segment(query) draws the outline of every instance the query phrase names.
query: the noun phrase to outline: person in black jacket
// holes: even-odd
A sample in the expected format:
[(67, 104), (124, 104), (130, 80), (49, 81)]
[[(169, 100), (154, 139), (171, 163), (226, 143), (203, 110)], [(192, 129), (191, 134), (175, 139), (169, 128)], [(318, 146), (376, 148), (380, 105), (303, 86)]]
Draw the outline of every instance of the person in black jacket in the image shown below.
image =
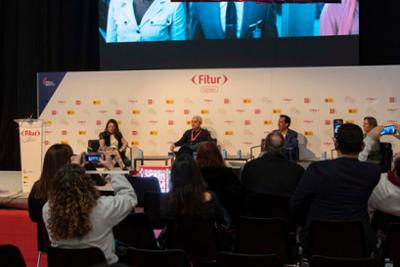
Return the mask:
[(225, 166), (225, 164), (221, 154), (217, 146), (214, 142), (205, 142), (200, 145), (198, 151), (196, 161), (201, 170), (204, 179), (208, 185), (208, 189), (215, 192), (222, 205), (228, 211), (233, 223), (239, 215), (239, 211), (242, 198), (242, 186), (238, 178), (231, 168)]
[(210, 134), (208, 130), (201, 127), (202, 122), (202, 118), (199, 116), (194, 116), (191, 121), (192, 129), (187, 130), (180, 139), (176, 142), (172, 144), (171, 143), (170, 150), (173, 151), (177, 147), (181, 146), (185, 146), (189, 147), (192, 151), (196, 151), (201, 143), (207, 141), (211, 141), (212, 139)]
[(285, 197), (291, 197), (295, 190), (300, 179), (304, 172), (304, 168), (297, 164), (288, 160), (285, 156), (285, 142), (283, 136), (278, 132), (274, 132), (267, 135), (264, 149), (265, 153), (260, 157), (247, 163), (246, 164), (243, 169), (241, 180), (247, 194), (260, 194)]
[(377, 184), (380, 178), (380, 171), (379, 166), (371, 163), (358, 161), (358, 155), (364, 147), (362, 130), (359, 126), (352, 124), (345, 124), (339, 128), (335, 142), (335, 147), (338, 152), (338, 158), (333, 160), (326, 160), (313, 163), (308, 167), (301, 180), (291, 200), (291, 207), (292, 213), (296, 221), (299, 225), (304, 227), (304, 246), (307, 245), (308, 228), (313, 220), (351, 221), (358, 220), (363, 223), (366, 240), (369, 249), (373, 250), (375, 246), (375, 238), (369, 223), (368, 210), (368, 200), (374, 188)]

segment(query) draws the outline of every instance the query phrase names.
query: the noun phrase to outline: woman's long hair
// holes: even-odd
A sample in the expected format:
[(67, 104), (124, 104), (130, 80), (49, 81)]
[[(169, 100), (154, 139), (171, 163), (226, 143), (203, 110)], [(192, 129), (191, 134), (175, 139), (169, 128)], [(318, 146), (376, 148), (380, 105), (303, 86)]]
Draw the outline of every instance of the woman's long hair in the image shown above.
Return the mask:
[(48, 228), (54, 240), (64, 240), (81, 238), (87, 234), (92, 228), (90, 220), (90, 214), (97, 202), (99, 194), (92, 179), (85, 174), (85, 170), (80, 165), (70, 164), (60, 168), (53, 180), (49, 196), (49, 214)]
[(47, 151), (45, 155), (41, 175), (39, 180), (35, 183), (33, 193), (34, 198), (38, 199), (47, 200), (48, 198), (48, 192), (52, 181), (57, 171), (63, 166), (69, 163), (73, 154), (73, 150), (69, 145), (65, 144), (53, 144)]
[(119, 129), (118, 122), (114, 119), (109, 119), (105, 127), (105, 132), (109, 133), (110, 134), (108, 131), (108, 126), (111, 122), (112, 123), (115, 125), (115, 129), (113, 134), (114, 134), (116, 138), (121, 138), (122, 136), (122, 134)]
[(198, 150), (196, 160), (198, 165), (201, 169), (206, 168), (211, 168), (216, 167), (216, 168), (225, 166), (223, 158), (216, 144), (213, 142), (208, 141), (201, 144)]
[(168, 199), (169, 205), (178, 216), (200, 216), (205, 215), (204, 208), (204, 204), (205, 200), (204, 195), (206, 191), (206, 184), (196, 163), (190, 156), (184, 154), (176, 158), (171, 170), (171, 175), (172, 189), (169, 194)]

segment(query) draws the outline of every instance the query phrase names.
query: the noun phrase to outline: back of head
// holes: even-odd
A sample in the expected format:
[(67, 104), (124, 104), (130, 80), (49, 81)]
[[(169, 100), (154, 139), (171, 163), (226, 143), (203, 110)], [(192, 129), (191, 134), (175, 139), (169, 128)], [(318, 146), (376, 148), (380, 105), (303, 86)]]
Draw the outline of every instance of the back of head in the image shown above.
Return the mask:
[(47, 151), (45, 155), (41, 175), (36, 187), (36, 191), (34, 193), (34, 198), (40, 199), (47, 200), (47, 196), (50, 185), (56, 173), (60, 168), (69, 163), (73, 154), (73, 150), (69, 145), (65, 144), (53, 144)]
[(96, 204), (97, 199), (99, 195), (94, 183), (85, 173), (85, 171), (81, 166), (73, 164), (68, 164), (58, 170), (51, 184), (49, 195), (49, 201), (50, 215), (48, 225), (52, 238), (56, 240), (64, 240), (80, 238), (87, 234), (92, 228), (89, 218), (90, 213)]
[(200, 168), (221, 167), (225, 167), (224, 161), (220, 152), (216, 144), (213, 142), (208, 141), (201, 144), (198, 150), (196, 159), (197, 163)]
[(345, 123), (338, 130), (335, 144), (338, 151), (345, 155), (357, 155), (362, 151), (363, 147), (363, 133), (361, 128), (357, 125), (349, 123)]
[(196, 163), (190, 156), (184, 154), (177, 157), (171, 169), (171, 179), (172, 187), (169, 196), (169, 204), (176, 214), (193, 216), (202, 214), (202, 210), (204, 197), (204, 193), (206, 190), (206, 184)]
[(400, 156), (398, 156), (394, 159), (393, 166), (393, 170), (396, 175), (396, 176), (400, 178)]
[(275, 132), (268, 134), (265, 140), (265, 145), (264, 150), (267, 154), (272, 155), (284, 155), (284, 137), (278, 132)]

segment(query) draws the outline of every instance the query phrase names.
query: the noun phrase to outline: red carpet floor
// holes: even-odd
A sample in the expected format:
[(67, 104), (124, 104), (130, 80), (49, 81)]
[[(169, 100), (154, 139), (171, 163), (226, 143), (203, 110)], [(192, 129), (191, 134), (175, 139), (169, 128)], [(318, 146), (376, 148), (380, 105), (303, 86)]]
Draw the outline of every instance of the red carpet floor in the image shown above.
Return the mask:
[[(17, 246), (21, 251), (24, 257), (27, 267), (32, 267), (36, 266), (37, 258), (38, 255), (36, 239), (36, 224), (29, 219), (28, 210), (6, 210), (0, 209), (0, 244), (12, 244)], [(41, 262), (40, 267), (47, 267), (47, 256), (42, 254)]]

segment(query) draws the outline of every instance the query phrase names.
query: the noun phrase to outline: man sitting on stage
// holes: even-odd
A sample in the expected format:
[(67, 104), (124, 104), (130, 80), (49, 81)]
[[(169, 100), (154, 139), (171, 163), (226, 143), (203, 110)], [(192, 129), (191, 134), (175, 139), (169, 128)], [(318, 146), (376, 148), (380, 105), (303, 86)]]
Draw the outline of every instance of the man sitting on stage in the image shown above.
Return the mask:
[(298, 134), (296, 131), (289, 129), (291, 123), (291, 119), (289, 116), (285, 115), (280, 115), (278, 122), (278, 129), (275, 130), (271, 133), (275, 133), (278, 132), (284, 137), (285, 151), (286, 158), (292, 161), (296, 161), (299, 160)]
[(175, 147), (180, 146), (185, 146), (189, 147), (192, 151), (196, 151), (200, 143), (207, 141), (211, 141), (212, 139), (210, 134), (208, 130), (201, 128), (202, 120), (203, 119), (199, 116), (194, 116), (191, 121), (192, 129), (187, 130), (183, 135), (180, 140), (174, 143), (170, 146), (170, 151), (174, 151)]

